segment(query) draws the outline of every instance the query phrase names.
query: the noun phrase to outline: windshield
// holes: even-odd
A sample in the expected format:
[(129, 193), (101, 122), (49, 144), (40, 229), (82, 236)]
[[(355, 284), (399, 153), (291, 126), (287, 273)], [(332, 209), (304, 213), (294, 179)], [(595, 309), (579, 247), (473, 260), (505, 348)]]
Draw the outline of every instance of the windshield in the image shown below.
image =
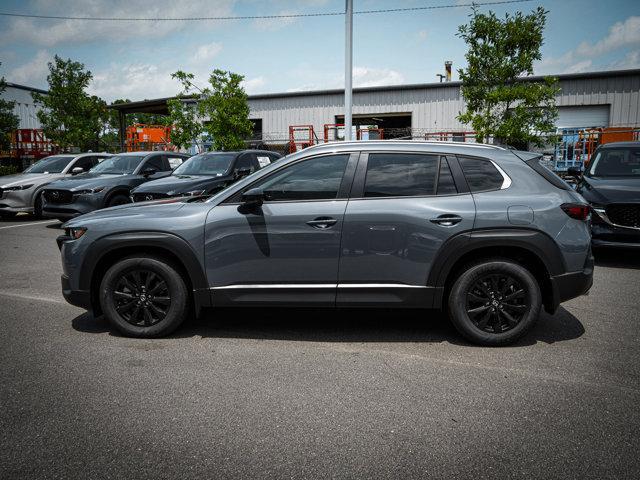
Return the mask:
[(89, 171), (92, 173), (107, 174), (131, 174), (146, 156), (143, 155), (121, 155), (117, 156), (114, 156), (104, 160)]
[(237, 154), (223, 153), (203, 153), (194, 156), (175, 169), (173, 175), (209, 175), (213, 176), (225, 174), (229, 169), (233, 160)]
[(640, 148), (625, 148), (613, 149), (600, 150), (593, 160), (588, 170), (588, 176), (597, 177), (640, 177)]
[(23, 172), (26, 173), (61, 173), (64, 169), (75, 156), (51, 156), (42, 159)]

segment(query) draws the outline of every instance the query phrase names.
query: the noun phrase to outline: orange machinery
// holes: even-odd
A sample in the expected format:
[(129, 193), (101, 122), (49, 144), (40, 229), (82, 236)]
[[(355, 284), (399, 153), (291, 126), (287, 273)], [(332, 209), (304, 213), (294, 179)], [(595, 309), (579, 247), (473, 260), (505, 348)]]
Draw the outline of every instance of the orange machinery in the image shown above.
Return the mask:
[(125, 146), (127, 152), (146, 150), (165, 150), (169, 148), (171, 139), (170, 138), (171, 127), (163, 125), (134, 124), (126, 128)]

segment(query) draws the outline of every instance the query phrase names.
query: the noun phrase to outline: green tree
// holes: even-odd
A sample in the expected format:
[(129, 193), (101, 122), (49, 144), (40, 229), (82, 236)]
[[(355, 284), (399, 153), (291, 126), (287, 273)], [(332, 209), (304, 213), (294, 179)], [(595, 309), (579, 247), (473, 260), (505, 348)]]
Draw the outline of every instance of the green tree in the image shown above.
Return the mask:
[(46, 136), (62, 148), (77, 147), (83, 150), (96, 149), (100, 148), (100, 139), (107, 126), (109, 115), (106, 103), (98, 97), (89, 95), (86, 90), (92, 78), (91, 72), (85, 69), (83, 64), (70, 59), (64, 60), (56, 55), (53, 62), (48, 63), (50, 73), (47, 78), (49, 89), (48, 94), (31, 93), (35, 103), (43, 108), (36, 113)]
[(533, 75), (533, 63), (541, 58), (540, 48), (543, 44), (543, 34), (547, 12), (541, 6), (527, 16), (518, 11), (514, 16), (507, 13), (503, 19), (498, 18), (493, 12), (481, 13), (474, 7), (469, 24), (459, 26), (458, 34), (469, 46), (466, 54), (467, 68), (458, 70), (462, 83), (462, 94), (466, 102), (466, 111), (458, 116), (459, 121), (472, 125), (478, 141), (485, 142), (491, 136), (498, 142), (521, 147), (530, 142), (539, 146), (544, 144), (545, 135), (555, 131), (555, 121), (558, 116), (554, 98), (559, 91), (557, 78), (547, 77), (540, 81), (535, 81), (524, 78)]
[[(215, 69), (209, 77), (209, 86), (203, 89), (198, 88), (193, 82), (195, 75), (181, 71), (173, 73), (171, 78), (178, 79), (183, 85), (182, 99), (170, 103), (170, 113), (176, 127), (180, 127), (180, 122), (184, 122), (187, 131), (196, 123), (202, 123), (202, 130), (212, 138), (214, 150), (233, 150), (245, 148), (245, 141), (252, 135), (253, 125), (249, 118), (248, 97), (241, 84), (243, 76), (232, 72)], [(197, 106), (194, 110), (191, 102), (184, 102), (184, 96), (195, 100)], [(202, 119), (209, 119), (205, 122), (201, 122)]]
[[(10, 147), (10, 134), (19, 127), (19, 117), (13, 113), (15, 102), (6, 100), (0, 98), (0, 150), (8, 150)], [(0, 77), (0, 96), (6, 89), (6, 83), (4, 77)]]

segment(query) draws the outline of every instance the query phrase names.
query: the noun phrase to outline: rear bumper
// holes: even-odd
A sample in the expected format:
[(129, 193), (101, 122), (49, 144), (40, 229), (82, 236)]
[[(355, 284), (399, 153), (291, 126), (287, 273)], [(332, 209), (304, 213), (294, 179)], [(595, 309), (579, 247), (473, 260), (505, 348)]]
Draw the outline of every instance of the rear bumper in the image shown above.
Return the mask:
[(547, 310), (553, 312), (558, 308), (559, 304), (587, 293), (593, 284), (594, 258), (590, 252), (582, 271), (571, 272), (551, 277), (552, 295), (552, 300), (551, 305), (547, 306)]
[(61, 278), (62, 294), (66, 301), (72, 305), (88, 310), (92, 310), (91, 303), (90, 292), (81, 290), (72, 290), (70, 284), (69, 279), (66, 275), (62, 275)]

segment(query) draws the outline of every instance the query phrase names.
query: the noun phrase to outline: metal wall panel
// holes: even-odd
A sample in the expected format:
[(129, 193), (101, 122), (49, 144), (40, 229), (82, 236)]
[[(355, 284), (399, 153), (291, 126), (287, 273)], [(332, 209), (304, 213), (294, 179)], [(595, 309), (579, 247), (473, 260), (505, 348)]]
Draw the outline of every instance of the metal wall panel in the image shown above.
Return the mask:
[(41, 125), (37, 118), (36, 113), (39, 109), (35, 105), (31, 96), (31, 92), (27, 90), (13, 87), (7, 84), (6, 90), (2, 93), (2, 98), (8, 101), (15, 101), (14, 112), (20, 119), (19, 129), (36, 129), (41, 128)]
[[(412, 114), (412, 127), (432, 131), (462, 131), (470, 129), (456, 120), (456, 116), (465, 109), (458, 84), (441, 84), (407, 89), (368, 91), (355, 91), (353, 98), (353, 113), (371, 115), (389, 113), (408, 112)], [(613, 75), (605, 77), (561, 79), (561, 92), (557, 97), (558, 106), (606, 105), (610, 107), (609, 126), (640, 126), (640, 75)], [(322, 135), (324, 123), (335, 123), (335, 116), (343, 114), (343, 95), (338, 93), (313, 94), (307, 95), (250, 99), (251, 117), (263, 119), (263, 132), (268, 133), (287, 134), (289, 125), (300, 124), (312, 124), (318, 136)]]

